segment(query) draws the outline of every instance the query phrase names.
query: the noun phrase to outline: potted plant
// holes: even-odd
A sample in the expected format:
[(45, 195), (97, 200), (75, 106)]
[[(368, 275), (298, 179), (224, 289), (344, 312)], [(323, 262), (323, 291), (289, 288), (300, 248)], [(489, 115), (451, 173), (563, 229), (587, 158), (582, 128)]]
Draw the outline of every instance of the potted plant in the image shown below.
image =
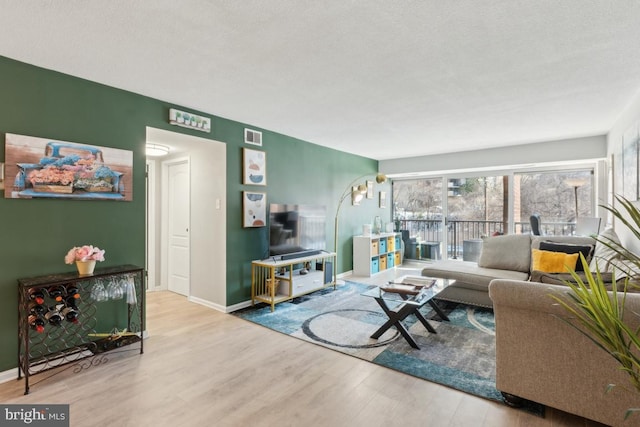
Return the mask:
[[(550, 296), (571, 315), (561, 319), (587, 337), (598, 347), (606, 352), (618, 362), (621, 370), (628, 374), (633, 388), (632, 392), (640, 392), (640, 330), (632, 329), (624, 322), (625, 304), (628, 291), (633, 288), (638, 289), (638, 272), (640, 272), (640, 257), (629, 250), (616, 241), (610, 238), (596, 237), (597, 242), (611, 249), (622, 262), (617, 270), (625, 276), (617, 282), (615, 270), (611, 284), (604, 280), (600, 271), (590, 272), (588, 263), (581, 253), (580, 258), (585, 270), (583, 278), (571, 270), (573, 280), (564, 282), (571, 290), (567, 292), (568, 300), (554, 295)], [(640, 240), (640, 211), (629, 200), (616, 195), (617, 202), (622, 206), (622, 211), (613, 206), (602, 206), (609, 211)], [(625, 419), (635, 412), (639, 412), (640, 408), (629, 408), (625, 415)], [(629, 388), (619, 384), (609, 384), (605, 392), (617, 387)]]
[(88, 275), (93, 274), (96, 262), (97, 261), (101, 262), (105, 260), (104, 256), (105, 251), (91, 245), (84, 245), (82, 246), (74, 247), (69, 250), (64, 259), (66, 264), (72, 264), (75, 262), (79, 275)]

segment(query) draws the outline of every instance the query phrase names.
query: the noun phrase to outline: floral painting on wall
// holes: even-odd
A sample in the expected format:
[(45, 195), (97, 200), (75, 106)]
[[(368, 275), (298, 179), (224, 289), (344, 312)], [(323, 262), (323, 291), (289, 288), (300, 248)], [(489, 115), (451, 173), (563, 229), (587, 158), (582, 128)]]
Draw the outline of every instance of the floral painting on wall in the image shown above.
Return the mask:
[(5, 198), (59, 198), (82, 199), (102, 199), (126, 201), (132, 201), (133, 151), (82, 144), (14, 134), (6, 134), (5, 147)]
[(263, 227), (266, 223), (266, 193), (260, 193), (245, 191), (243, 193), (243, 227), (247, 228), (250, 227)]

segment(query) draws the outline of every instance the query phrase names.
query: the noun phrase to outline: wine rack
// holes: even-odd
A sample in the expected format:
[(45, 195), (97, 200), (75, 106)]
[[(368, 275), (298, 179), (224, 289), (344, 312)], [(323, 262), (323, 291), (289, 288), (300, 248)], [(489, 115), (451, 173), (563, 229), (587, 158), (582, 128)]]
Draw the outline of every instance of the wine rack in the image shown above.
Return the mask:
[[(30, 391), (30, 376), (67, 365), (65, 369), (73, 368), (76, 373), (107, 362), (107, 354), (116, 351), (136, 351), (128, 345), (139, 343), (139, 353), (143, 354), (144, 308), (144, 290), (143, 269), (132, 264), (113, 267), (97, 268), (92, 275), (82, 276), (76, 273), (66, 273), (19, 279), (18, 366), (18, 379), (25, 378), (25, 395)], [(103, 325), (110, 322), (111, 312), (104, 321), (99, 311), (105, 302), (109, 304), (109, 311), (118, 310), (120, 303), (125, 306), (119, 310), (127, 312), (126, 329), (107, 328)], [(121, 318), (116, 323), (123, 323)]]

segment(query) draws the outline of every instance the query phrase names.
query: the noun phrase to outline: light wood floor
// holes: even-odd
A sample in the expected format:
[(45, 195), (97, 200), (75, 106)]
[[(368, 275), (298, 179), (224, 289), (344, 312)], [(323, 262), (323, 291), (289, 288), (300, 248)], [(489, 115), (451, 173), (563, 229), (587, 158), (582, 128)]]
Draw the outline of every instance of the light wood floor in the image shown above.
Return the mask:
[(71, 426), (328, 426), (487, 426), (600, 426), (583, 419), (548, 408), (546, 418), (541, 418), (385, 368), (278, 333), (240, 319), (187, 301), (184, 297), (168, 292), (151, 292), (147, 298), (147, 326), (150, 337), (145, 342), (145, 354), (114, 355), (108, 363), (77, 374), (69, 370), (37, 384), (32, 384), (46, 374), (32, 376), (31, 394), (23, 396), (23, 381), (11, 381), (0, 385), (0, 401), (4, 403), (70, 403)]

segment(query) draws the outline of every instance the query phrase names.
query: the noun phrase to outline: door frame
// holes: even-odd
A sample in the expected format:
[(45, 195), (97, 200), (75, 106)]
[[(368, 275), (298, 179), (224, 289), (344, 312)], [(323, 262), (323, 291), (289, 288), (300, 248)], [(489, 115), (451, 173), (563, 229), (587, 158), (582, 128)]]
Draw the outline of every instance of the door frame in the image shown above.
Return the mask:
[(146, 226), (147, 230), (146, 253), (147, 290), (152, 291), (161, 289), (156, 277), (157, 253), (156, 247), (157, 237), (156, 227), (158, 218), (156, 205), (157, 201), (157, 187), (156, 183), (157, 175), (157, 161), (148, 159), (146, 161), (146, 189), (147, 193), (146, 202)]
[[(191, 173), (190, 168), (190, 157), (187, 155), (161, 161), (161, 210), (160, 214), (161, 228), (161, 237), (160, 241), (161, 253), (161, 272), (160, 285), (162, 290), (168, 290), (168, 237), (169, 233), (168, 214), (168, 193), (169, 187), (168, 183), (169, 177), (169, 166), (186, 162), (188, 176), (190, 177)], [(191, 194), (189, 194), (189, 253), (191, 253), (191, 240), (190, 236), (191, 230)], [(191, 297), (191, 265), (189, 262), (189, 276), (188, 297)]]

